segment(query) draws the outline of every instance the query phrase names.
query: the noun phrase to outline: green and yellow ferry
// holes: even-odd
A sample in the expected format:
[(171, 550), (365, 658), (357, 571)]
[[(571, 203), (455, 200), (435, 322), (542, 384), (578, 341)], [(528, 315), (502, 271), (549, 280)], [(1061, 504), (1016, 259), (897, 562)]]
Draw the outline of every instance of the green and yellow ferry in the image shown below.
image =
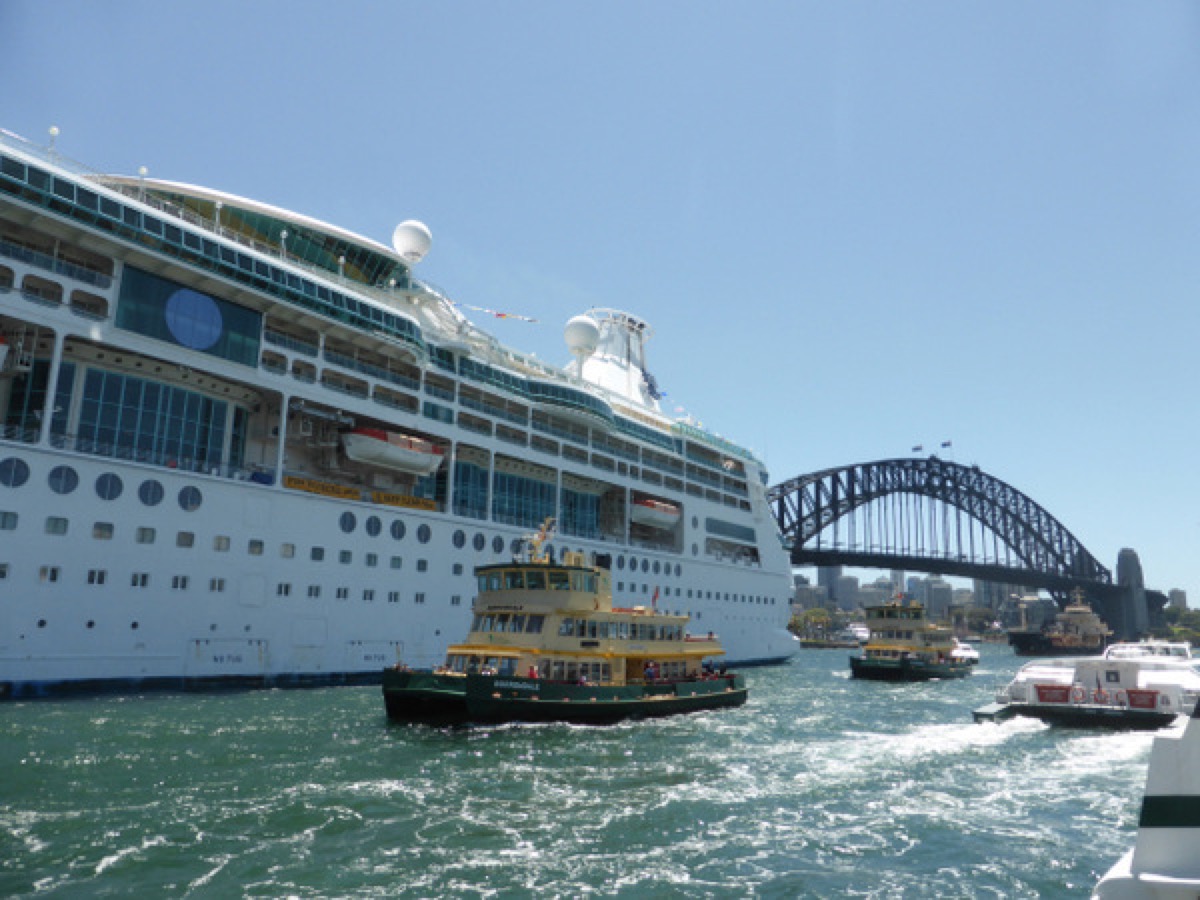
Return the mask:
[(920, 603), (895, 600), (876, 607), (868, 607), (865, 611), (869, 637), (860, 654), (850, 656), (851, 675), (856, 678), (889, 681), (918, 681), (934, 679), (964, 677), (971, 672), (973, 661), (959, 655), (957, 643), (951, 630), (928, 621), (925, 609)]
[(613, 606), (610, 574), (604, 567), (585, 565), (582, 554), (564, 553), (557, 564), (541, 553), (541, 540), (534, 538), (526, 559), (477, 567), (478, 590), (470, 631), (465, 642), (449, 646), (445, 665), (431, 670), (390, 667), (383, 673), (383, 695), (390, 720), (439, 724), (560, 721), (601, 724), (632, 718), (655, 717), (742, 705), (748, 697), (744, 677), (714, 665), (724, 652), (715, 635), (687, 635), (688, 617), (639, 606), (625, 608)]

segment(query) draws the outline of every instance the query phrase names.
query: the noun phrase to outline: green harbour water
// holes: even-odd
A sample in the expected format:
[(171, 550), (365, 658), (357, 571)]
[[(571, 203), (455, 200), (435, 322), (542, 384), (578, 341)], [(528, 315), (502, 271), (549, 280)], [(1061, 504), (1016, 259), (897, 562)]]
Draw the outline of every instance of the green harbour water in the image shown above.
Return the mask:
[(790, 665), (747, 670), (751, 701), (739, 709), (605, 727), (536, 725), (441, 730), (388, 723), (378, 687), (96, 697), (0, 704), (0, 897), (568, 897), (733, 898), (852, 897), (1087, 897), (1099, 876), (1132, 844), (1152, 735), (1051, 728), (1030, 720), (974, 725), (971, 710), (986, 703), (1021, 663), (1007, 647), (984, 645), (977, 673), (959, 681), (898, 685), (850, 680), (845, 650), (804, 650)]

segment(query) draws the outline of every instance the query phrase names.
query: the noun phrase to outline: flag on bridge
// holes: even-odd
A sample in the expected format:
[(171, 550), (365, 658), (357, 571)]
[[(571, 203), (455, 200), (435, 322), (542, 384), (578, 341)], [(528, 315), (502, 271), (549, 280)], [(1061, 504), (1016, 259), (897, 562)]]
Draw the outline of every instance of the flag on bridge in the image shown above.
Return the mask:
[(947, 440), (942, 442), (941, 445), (942, 448), (950, 448), (952, 445), (952, 441)]
[(912, 452), (914, 453), (923, 452), (923, 445), (917, 445), (912, 447)]

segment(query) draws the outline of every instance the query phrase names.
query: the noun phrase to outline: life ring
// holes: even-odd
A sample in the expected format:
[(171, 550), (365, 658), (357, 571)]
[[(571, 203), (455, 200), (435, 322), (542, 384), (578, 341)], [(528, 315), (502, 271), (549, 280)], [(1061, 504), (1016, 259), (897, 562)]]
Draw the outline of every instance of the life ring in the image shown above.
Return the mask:
[(1087, 693), (1083, 687), (1075, 687), (1072, 693), (1072, 698), (1074, 702), (1079, 703), (1085, 702), (1087, 697)]
[(1107, 692), (1101, 688), (1098, 688), (1093, 694), (1093, 701), (1098, 704), (1108, 704), (1109, 696)]

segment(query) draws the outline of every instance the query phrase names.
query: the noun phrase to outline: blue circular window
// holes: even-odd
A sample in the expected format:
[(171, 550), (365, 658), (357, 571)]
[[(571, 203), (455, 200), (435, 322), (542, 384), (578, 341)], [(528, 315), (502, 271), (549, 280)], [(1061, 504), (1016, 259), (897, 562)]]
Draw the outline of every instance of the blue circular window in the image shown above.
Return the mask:
[(181, 508), (185, 511), (193, 511), (197, 509), (201, 506), (203, 498), (199, 489), (193, 486), (188, 486), (181, 489), (178, 496), (178, 501)]
[(182, 345), (197, 350), (208, 350), (220, 339), (223, 328), (222, 316), (216, 301), (207, 295), (186, 288), (182, 288), (174, 292), (167, 301), (164, 314), (167, 326), (172, 336)]
[(352, 533), (356, 526), (356, 517), (352, 512), (346, 511), (341, 514), (339, 521), (340, 528), (345, 533)]
[(406, 531), (404, 523), (400, 520), (396, 520), (391, 523), (390, 530), (391, 536), (397, 541), (401, 540), (405, 537)]
[(22, 460), (13, 456), (0, 462), (0, 484), (10, 487), (20, 487), (28, 480), (30, 472), (28, 465)]
[(460, 530), (456, 530), (454, 533), (452, 538), (454, 547), (460, 549), (464, 547), (466, 542), (466, 536), (464, 531)]
[(158, 505), (162, 500), (165, 493), (162, 484), (156, 480), (148, 479), (139, 486), (138, 493), (141, 502), (145, 505), (151, 507)]
[(110, 473), (105, 473), (98, 477), (95, 485), (97, 496), (104, 500), (115, 500), (123, 493), (123, 482), (117, 475)]
[(425, 524), (421, 524), (418, 529), (417, 535), (419, 542), (423, 544), (428, 543), (431, 537), (431, 530), (429, 526)]
[(63, 495), (69, 494), (77, 488), (79, 481), (78, 475), (74, 469), (69, 466), (57, 466), (48, 474), (48, 483), (51, 489), (56, 493)]
[(381, 533), (382, 527), (381, 520), (376, 516), (369, 516), (365, 523), (365, 528), (368, 534), (373, 537), (377, 536)]

